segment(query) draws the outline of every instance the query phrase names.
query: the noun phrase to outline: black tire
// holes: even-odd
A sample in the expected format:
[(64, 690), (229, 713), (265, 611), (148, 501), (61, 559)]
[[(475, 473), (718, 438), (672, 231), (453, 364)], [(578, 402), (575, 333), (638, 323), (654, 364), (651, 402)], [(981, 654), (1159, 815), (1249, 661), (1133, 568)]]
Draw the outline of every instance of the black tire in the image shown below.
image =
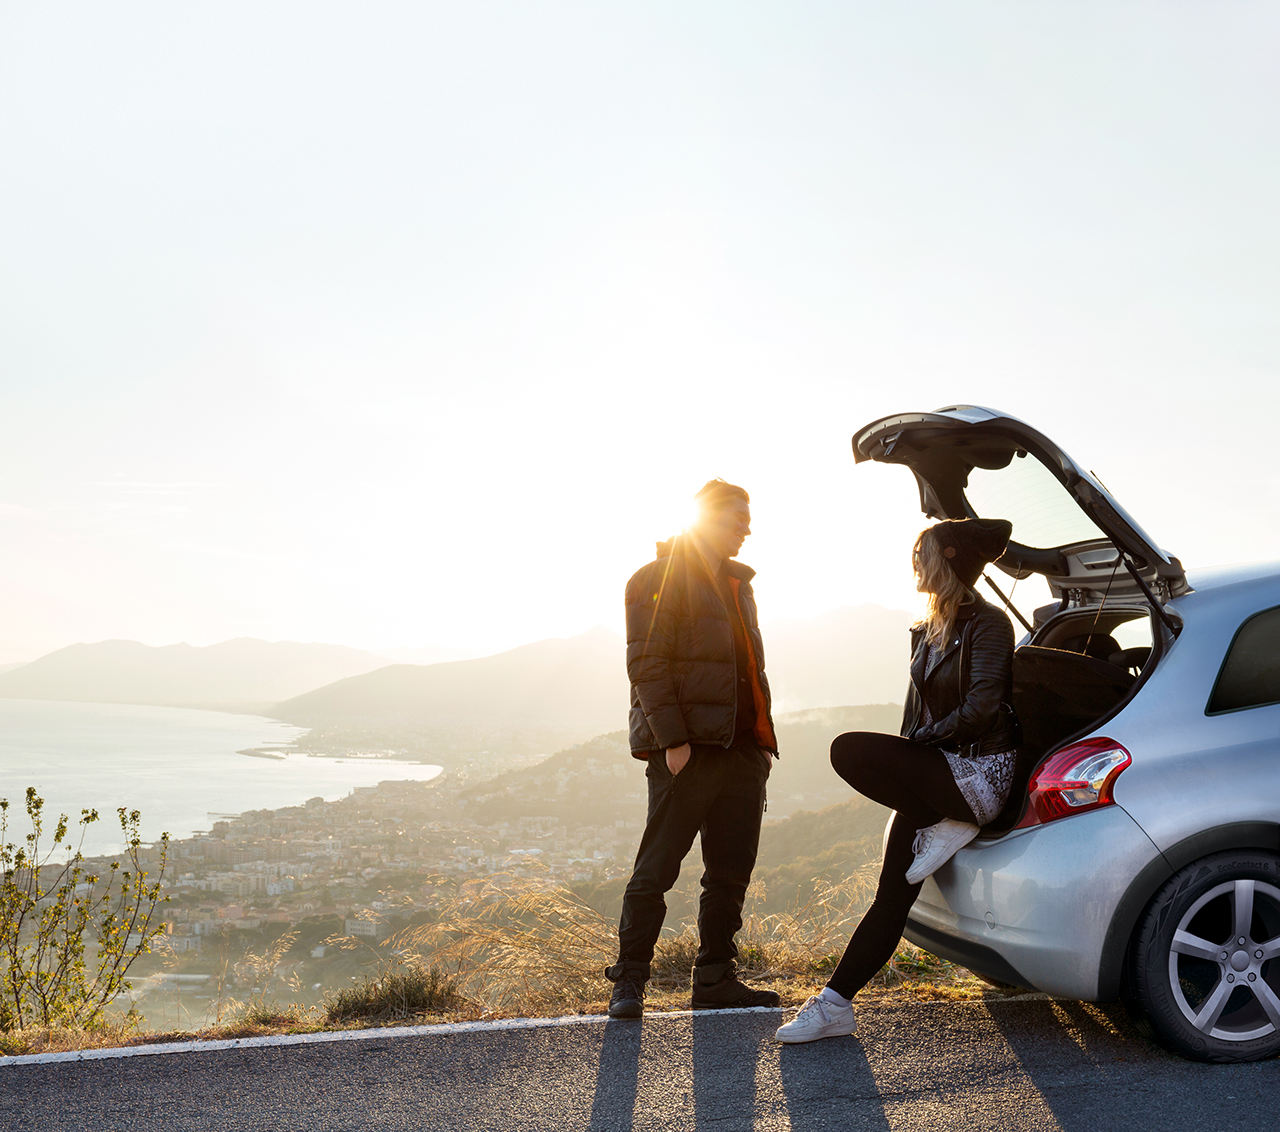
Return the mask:
[(1124, 994), (1127, 1006), (1161, 1044), (1190, 1059), (1214, 1062), (1256, 1061), (1280, 1054), (1280, 857), (1271, 852), (1229, 851), (1209, 856), (1180, 870), (1155, 895), (1138, 924), (1127, 955)]

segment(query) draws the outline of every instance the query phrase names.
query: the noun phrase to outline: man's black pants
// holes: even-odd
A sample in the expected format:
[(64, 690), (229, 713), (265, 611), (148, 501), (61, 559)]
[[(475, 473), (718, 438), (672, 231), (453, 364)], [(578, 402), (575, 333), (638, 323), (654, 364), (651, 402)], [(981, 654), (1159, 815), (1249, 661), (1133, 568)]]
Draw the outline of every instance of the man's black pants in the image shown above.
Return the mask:
[(683, 860), (700, 832), (704, 867), (698, 921), (700, 944), (695, 966), (727, 965), (738, 956), (734, 938), (742, 923), (742, 908), (757, 854), (771, 755), (753, 743), (727, 748), (695, 744), (687, 766), (674, 778), (667, 768), (664, 751), (653, 755), (647, 760), (648, 816), (631, 879), (625, 891), (619, 931), (619, 968), (641, 969), (646, 979), (666, 911), (665, 895), (676, 882)]

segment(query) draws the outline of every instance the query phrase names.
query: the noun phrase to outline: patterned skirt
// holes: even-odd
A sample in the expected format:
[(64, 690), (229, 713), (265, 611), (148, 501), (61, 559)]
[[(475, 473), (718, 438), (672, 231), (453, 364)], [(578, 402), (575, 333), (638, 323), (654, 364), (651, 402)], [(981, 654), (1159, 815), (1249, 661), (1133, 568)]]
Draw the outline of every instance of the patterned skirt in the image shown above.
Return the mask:
[(979, 825), (986, 825), (995, 819), (1009, 797), (1015, 768), (1016, 751), (1008, 751), (968, 758), (954, 752), (943, 750), (959, 790), (973, 811)]

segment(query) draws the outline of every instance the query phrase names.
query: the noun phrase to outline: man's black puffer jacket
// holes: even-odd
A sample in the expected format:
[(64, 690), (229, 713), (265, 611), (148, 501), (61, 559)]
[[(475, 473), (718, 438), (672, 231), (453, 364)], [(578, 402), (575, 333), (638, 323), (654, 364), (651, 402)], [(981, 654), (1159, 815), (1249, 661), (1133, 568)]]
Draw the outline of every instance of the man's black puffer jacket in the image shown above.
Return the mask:
[[(735, 732), (737, 680), (731, 614), (696, 549), (680, 536), (658, 546), (658, 558), (635, 573), (626, 586), (627, 670), (631, 684), (630, 749), (638, 757), (691, 742), (729, 747)], [(770, 694), (764, 671), (763, 648), (750, 581), (755, 571), (730, 559), (724, 568), (739, 581), (739, 603), (756, 661), (757, 673), (768, 713)]]
[[(962, 604), (945, 650), (926, 679), (925, 674), (928, 646), (923, 627), (912, 628), (911, 681), (905, 706), (902, 735), (924, 743), (968, 755), (991, 754), (1014, 749), (1022, 736), (1012, 708), (1012, 679), (1013, 629), (1006, 614), (975, 594), (973, 601)], [(926, 702), (933, 722), (927, 727), (921, 727)]]

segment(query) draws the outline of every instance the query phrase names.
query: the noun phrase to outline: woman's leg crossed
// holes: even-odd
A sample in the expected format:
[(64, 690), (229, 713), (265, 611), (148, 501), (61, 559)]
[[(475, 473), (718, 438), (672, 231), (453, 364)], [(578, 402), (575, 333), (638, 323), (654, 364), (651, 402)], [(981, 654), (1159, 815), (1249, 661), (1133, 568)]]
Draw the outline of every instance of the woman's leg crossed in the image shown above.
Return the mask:
[(836, 772), (858, 792), (901, 814), (918, 829), (935, 823), (945, 817), (967, 822), (974, 822), (973, 811), (960, 792), (945, 756), (937, 748), (897, 736), (871, 732), (853, 732), (839, 735), (831, 745), (831, 763)]

